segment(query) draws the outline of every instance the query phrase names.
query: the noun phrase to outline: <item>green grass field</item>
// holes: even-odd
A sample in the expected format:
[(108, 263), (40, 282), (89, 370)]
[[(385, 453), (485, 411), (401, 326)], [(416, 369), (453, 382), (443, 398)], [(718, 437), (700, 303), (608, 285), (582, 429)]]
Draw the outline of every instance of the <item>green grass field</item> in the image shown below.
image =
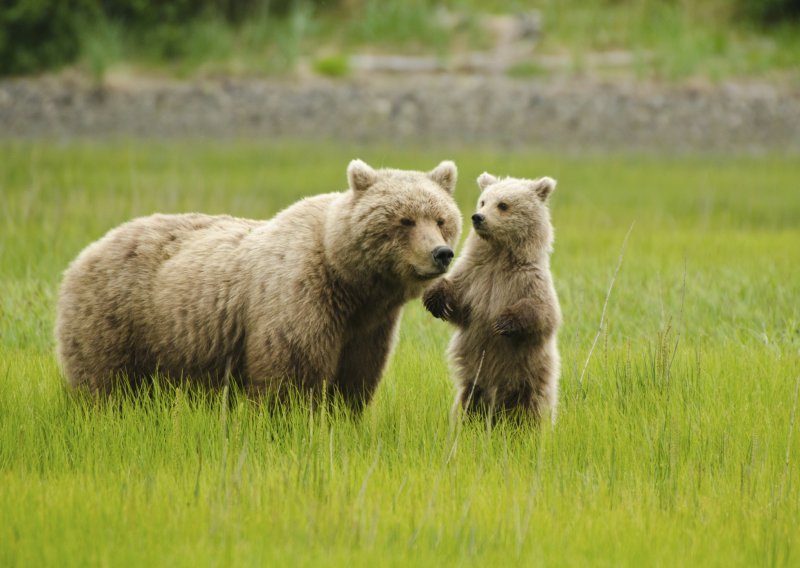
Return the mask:
[[(800, 368), (800, 166), (796, 156), (659, 158), (644, 156), (571, 156), (473, 150), (337, 148), (319, 144), (101, 143), (2, 143), (0, 157), (0, 565), (265, 565), (269, 563), (372, 565), (536, 564), (786, 566), (800, 564), (800, 417), (792, 419)], [(457, 195), (466, 216), (478, 194), (474, 179), (482, 170), (519, 176), (551, 175), (560, 181), (552, 204), (557, 236), (553, 267), (565, 317), (560, 342), (564, 364), (558, 424), (539, 430), (469, 423), (452, 432), (447, 421), (453, 392), (443, 355), (451, 330), (412, 301), (404, 312), (399, 345), (373, 403), (359, 421), (299, 404), (277, 416), (238, 398), (225, 405), (220, 393), (193, 396), (167, 389), (112, 405), (96, 404), (66, 392), (53, 355), (52, 325), (59, 274), (81, 248), (127, 218), (154, 212), (200, 211), (266, 218), (301, 196), (345, 188), (345, 164), (356, 155), (378, 165), (426, 169), (449, 157), (461, 167)], [(633, 224), (601, 332), (583, 380), (579, 382), (626, 233)]]

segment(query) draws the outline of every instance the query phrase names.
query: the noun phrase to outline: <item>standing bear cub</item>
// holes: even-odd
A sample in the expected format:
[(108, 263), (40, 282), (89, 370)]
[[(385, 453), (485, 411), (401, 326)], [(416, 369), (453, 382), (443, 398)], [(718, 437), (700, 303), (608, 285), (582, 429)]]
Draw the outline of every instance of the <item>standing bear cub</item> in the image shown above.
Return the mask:
[(121, 377), (135, 387), (157, 372), (176, 379), (219, 385), (233, 376), (247, 391), (283, 393), (286, 386), (319, 393), (324, 386), (357, 410), (371, 399), (391, 350), (403, 303), (419, 296), (426, 285), (446, 271), (461, 230), (461, 218), (452, 196), (458, 175), (454, 164), (447, 160), (428, 173), (390, 169), (375, 170), (360, 160), (353, 160), (347, 170), (350, 190), (305, 198), (266, 221), (196, 214), (158, 215), (136, 219), (118, 227), (84, 250), (66, 271), (58, 300), (56, 329), (58, 357), (70, 385), (105, 392)]
[(450, 275), (428, 288), (423, 297), (424, 305), (435, 317), (451, 322), (457, 326), (448, 351), (455, 370), (458, 390), (454, 409), (494, 413), (521, 410), (537, 420), (548, 410), (555, 416), (560, 363), (556, 338), (561, 319), (560, 308), (551, 275), (549, 258), (552, 251), (553, 233), (547, 201), (556, 184), (553, 179), (546, 177), (535, 180), (507, 178), (501, 180), (485, 172), (477, 179), (481, 191), (477, 212), (472, 216), (473, 228)]

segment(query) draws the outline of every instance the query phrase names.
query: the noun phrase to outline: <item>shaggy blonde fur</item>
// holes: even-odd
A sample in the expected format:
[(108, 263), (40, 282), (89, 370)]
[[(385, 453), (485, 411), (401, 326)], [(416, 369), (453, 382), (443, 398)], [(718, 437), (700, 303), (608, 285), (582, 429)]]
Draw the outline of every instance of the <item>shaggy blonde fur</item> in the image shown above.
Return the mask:
[(450, 275), (428, 288), (423, 297), (424, 305), (435, 317), (452, 322), (457, 328), (449, 347), (449, 355), (455, 368), (458, 391), (454, 408), (495, 412), (523, 409), (537, 420), (549, 409), (553, 416), (556, 408), (560, 362), (556, 340), (561, 318), (560, 308), (551, 275), (549, 258), (552, 251), (553, 232), (546, 200), (557, 184), (549, 177), (532, 180), (507, 178), (498, 179), (485, 172), (477, 179), (481, 193), (473, 220), (474, 226)]
[[(452, 197), (457, 175), (455, 164), (446, 160), (429, 173), (388, 169), (376, 170), (356, 159), (347, 168), (349, 191), (305, 198), (266, 221), (196, 214), (158, 215), (136, 219), (118, 227), (85, 249), (65, 272), (58, 302), (56, 331), (58, 357), (70, 385), (105, 392), (122, 376), (134, 386), (150, 378), (155, 371), (176, 378), (218, 385), (230, 375), (254, 392), (283, 392), (283, 384), (318, 392), (325, 384), (357, 409), (370, 400), (392, 348), (402, 305), (420, 294), (428, 282), (444, 273), (461, 230), (461, 217)], [(433, 257), (435, 249), (447, 252), (443, 261)]]

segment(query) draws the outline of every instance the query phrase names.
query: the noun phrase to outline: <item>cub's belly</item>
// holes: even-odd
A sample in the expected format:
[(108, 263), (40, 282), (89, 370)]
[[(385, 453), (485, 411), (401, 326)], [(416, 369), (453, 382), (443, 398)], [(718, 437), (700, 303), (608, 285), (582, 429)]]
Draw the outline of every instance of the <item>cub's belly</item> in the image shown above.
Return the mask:
[(543, 347), (525, 339), (495, 335), (481, 330), (468, 329), (458, 331), (452, 339), (448, 353), (461, 381), (472, 382), (479, 384), (513, 384), (530, 380), (532, 374), (536, 374), (539, 367), (538, 361), (546, 356)]

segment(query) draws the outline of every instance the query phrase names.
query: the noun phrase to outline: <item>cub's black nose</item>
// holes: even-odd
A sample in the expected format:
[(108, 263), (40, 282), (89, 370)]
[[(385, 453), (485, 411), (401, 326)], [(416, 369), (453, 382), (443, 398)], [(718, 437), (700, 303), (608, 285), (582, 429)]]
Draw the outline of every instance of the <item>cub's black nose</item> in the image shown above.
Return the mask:
[(434, 260), (437, 265), (443, 270), (447, 268), (454, 256), (454, 252), (450, 247), (446, 246), (438, 246), (432, 250), (432, 255)]
[(482, 224), (485, 220), (485, 216), (484, 215), (479, 213), (476, 213), (472, 215), (473, 226), (478, 226)]

